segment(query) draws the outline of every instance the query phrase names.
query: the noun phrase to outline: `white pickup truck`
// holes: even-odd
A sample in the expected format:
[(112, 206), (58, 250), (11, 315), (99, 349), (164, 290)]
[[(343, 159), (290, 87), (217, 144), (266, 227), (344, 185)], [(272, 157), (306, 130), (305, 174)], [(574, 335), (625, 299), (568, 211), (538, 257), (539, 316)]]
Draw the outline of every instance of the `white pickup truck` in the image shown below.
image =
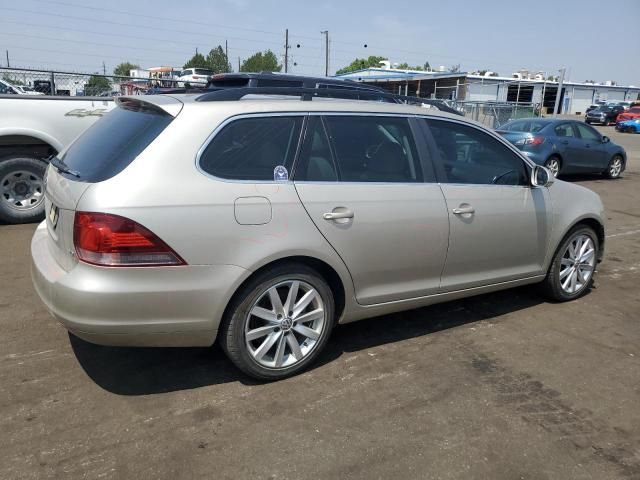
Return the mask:
[(0, 95), (0, 223), (24, 223), (36, 221), (44, 217), (44, 173), (48, 164), (48, 158), (58, 153), (97, 120), (116, 105), (110, 97), (61, 97), (18, 95)]

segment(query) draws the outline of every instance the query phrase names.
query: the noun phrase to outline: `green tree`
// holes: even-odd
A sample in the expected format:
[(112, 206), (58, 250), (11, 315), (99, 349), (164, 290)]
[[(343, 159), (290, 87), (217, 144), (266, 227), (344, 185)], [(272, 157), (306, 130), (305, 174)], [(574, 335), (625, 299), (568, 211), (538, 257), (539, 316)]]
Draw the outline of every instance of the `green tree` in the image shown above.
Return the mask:
[(202, 54), (198, 53), (197, 52), (194, 56), (185, 63), (183, 68), (208, 68), (209, 66), (206, 59), (205, 58)]
[(228, 60), (227, 56), (224, 49), (219, 45), (217, 48), (211, 49), (206, 58), (207, 66), (215, 73), (228, 73), (232, 71), (231, 65)]
[(240, 70), (242, 72), (258, 72), (262, 71), (277, 72), (281, 72), (282, 66), (278, 64), (278, 60), (275, 54), (271, 50), (267, 50), (264, 52), (258, 52), (247, 59), (242, 64)]
[(138, 69), (140, 65), (134, 64), (126, 61), (119, 64), (115, 67), (113, 71), (114, 75), (126, 77), (130, 76), (130, 71), (134, 69)]
[(93, 96), (98, 95), (104, 92), (110, 92), (112, 87), (108, 79), (102, 76), (94, 75), (89, 78), (84, 88), (85, 92), (85, 95)]
[(431, 67), (428, 61), (426, 61), (423, 67), (425, 71), (430, 71), (431, 69)]
[(455, 64), (457, 65), (452, 65), (449, 69), (450, 73), (459, 73), (460, 71), (460, 64)]
[(337, 71), (336, 74), (342, 74), (363, 69), (374, 67), (380, 67), (380, 62), (388, 60), (386, 57), (378, 56), (370, 56), (366, 59), (357, 58), (347, 66)]

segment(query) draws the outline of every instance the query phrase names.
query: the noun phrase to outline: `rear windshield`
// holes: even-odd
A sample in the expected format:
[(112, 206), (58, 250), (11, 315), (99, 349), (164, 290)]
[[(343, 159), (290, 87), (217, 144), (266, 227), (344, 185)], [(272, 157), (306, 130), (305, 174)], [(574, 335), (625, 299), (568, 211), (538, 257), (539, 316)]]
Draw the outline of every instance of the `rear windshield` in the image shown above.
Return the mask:
[(518, 121), (505, 125), (502, 130), (517, 132), (526, 132), (535, 133), (540, 131), (546, 124), (545, 122), (537, 121)]
[(161, 110), (136, 101), (129, 104), (120, 105), (106, 115), (87, 130), (71, 145), (62, 158), (67, 167), (79, 174), (79, 178), (67, 174), (63, 174), (68, 179), (86, 182), (98, 182), (106, 180), (116, 175), (126, 168), (170, 123), (173, 117)]
[(198, 75), (211, 75), (213, 72), (210, 70), (204, 69), (200, 69), (196, 68), (195, 70), (195, 74)]

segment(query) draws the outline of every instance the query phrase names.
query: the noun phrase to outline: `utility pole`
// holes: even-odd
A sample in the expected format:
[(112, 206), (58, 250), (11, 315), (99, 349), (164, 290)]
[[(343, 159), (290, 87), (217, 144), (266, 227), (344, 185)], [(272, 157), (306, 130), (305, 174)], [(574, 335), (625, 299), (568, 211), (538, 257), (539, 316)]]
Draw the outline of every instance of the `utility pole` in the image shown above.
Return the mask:
[(103, 76), (106, 76), (106, 66), (104, 61), (102, 62), (103, 70)]
[(566, 68), (559, 69), (560, 75), (554, 106), (554, 112), (553, 116), (556, 117), (558, 114), (558, 110), (559, 108), (562, 91), (563, 84), (566, 70)]
[(7, 48), (6, 53), (7, 67), (10, 67), (9, 56), (8, 50)]
[(239, 56), (238, 58), (238, 72), (242, 71), (241, 70), (241, 61)]
[(321, 31), (321, 34), (325, 35), (325, 76), (329, 77), (329, 32), (330, 31), (326, 30), (325, 31)]
[(228, 53), (228, 42), (229, 41), (225, 40), (225, 60), (227, 64), (227, 66), (225, 66), (225, 70), (228, 68), (230, 68)]
[(286, 29), (285, 32), (285, 48), (284, 63), (284, 67), (285, 73), (288, 73), (288, 52), (290, 47), (289, 46), (289, 38), (288, 29)]

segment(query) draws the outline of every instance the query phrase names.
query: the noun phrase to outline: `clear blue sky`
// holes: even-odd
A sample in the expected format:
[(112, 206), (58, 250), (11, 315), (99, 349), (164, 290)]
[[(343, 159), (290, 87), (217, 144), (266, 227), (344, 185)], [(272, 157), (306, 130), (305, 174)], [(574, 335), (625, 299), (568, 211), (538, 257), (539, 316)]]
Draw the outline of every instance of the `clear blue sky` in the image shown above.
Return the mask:
[(299, 64), (291, 69), (302, 74), (322, 74), (324, 70), (323, 40), (319, 31), (330, 30), (332, 72), (358, 57), (373, 55), (388, 56), (392, 62), (422, 64), (428, 60), (432, 66), (461, 64), (461, 70), (489, 69), (507, 75), (520, 68), (545, 71), (549, 75), (566, 65), (570, 81), (615, 80), (620, 84), (640, 85), (640, 65), (637, 54), (640, 0), (615, 0), (607, 2), (591, 0), (482, 1), (478, 0), (431, 1), (419, 0), (397, 0), (392, 2), (379, 0), (322, 0), (313, 2), (305, 0), (111, 0), (107, 2), (72, 0), (0, 0), (0, 65), (5, 66), (4, 50), (8, 49), (12, 66), (39, 67), (88, 72), (101, 71), (103, 60), (109, 72), (119, 61), (128, 60), (146, 67), (162, 65), (181, 66), (197, 49), (204, 52), (228, 39), (231, 62), (237, 69), (237, 57), (245, 58), (257, 50), (272, 49), (279, 57), (283, 52), (285, 28), (289, 28), (293, 60)]

